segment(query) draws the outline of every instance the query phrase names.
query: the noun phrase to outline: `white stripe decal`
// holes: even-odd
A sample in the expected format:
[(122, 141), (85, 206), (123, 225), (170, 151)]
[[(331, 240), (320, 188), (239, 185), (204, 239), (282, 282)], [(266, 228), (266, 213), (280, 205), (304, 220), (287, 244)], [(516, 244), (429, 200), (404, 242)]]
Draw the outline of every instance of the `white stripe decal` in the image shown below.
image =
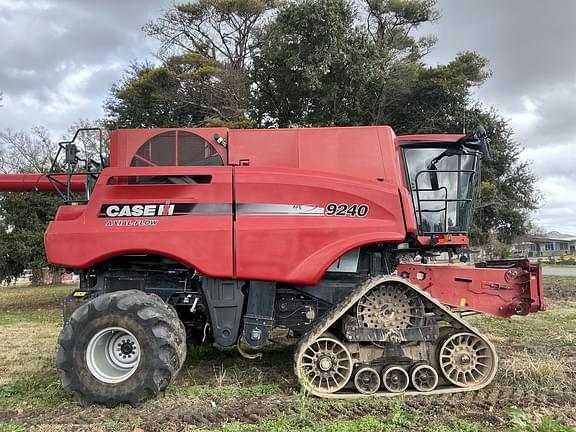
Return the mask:
[(273, 216), (275, 215), (282, 216), (288, 215), (295, 216), (324, 216), (324, 208), (314, 204), (310, 205), (275, 204), (237, 204), (237, 212), (240, 214), (257, 214)]

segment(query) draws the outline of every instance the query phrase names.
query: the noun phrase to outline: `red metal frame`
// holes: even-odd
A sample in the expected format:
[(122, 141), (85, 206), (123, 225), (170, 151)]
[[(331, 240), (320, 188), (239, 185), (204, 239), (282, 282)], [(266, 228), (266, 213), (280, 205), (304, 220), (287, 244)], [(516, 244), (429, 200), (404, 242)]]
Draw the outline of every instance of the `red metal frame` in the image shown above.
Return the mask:
[(543, 296), (543, 287), (541, 269), (538, 265), (532, 265), (528, 259), (517, 262), (515, 266), (506, 268), (501, 267), (483, 268), (469, 266), (445, 265), (401, 264), (397, 266), (397, 273), (418, 285), (426, 292), (446, 304), (459, 308), (483, 312), (498, 316), (506, 317), (514, 315), (524, 315), (546, 309)]

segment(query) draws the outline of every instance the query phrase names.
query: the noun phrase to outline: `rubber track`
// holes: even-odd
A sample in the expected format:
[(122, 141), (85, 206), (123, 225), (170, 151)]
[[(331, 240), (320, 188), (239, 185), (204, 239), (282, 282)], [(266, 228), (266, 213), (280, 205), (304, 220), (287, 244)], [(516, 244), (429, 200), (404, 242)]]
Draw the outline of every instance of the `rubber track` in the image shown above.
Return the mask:
[[(491, 383), (497, 371), (498, 359), (494, 345), (475, 328), (459, 316), (414, 284), (398, 276), (390, 276), (386, 275), (369, 279), (358, 286), (345, 298), (322, 317), (316, 323), (299, 341), (296, 347), (294, 355), (294, 364), (295, 372), (302, 386), (311, 394), (322, 398), (341, 399), (355, 399), (367, 397), (393, 397), (401, 395), (435, 395), (466, 392), (479, 390)], [(469, 387), (446, 386), (427, 392), (419, 392), (412, 389), (402, 393), (393, 393), (382, 391), (367, 395), (358, 392), (350, 393), (350, 389), (344, 389), (339, 392), (331, 393), (318, 392), (303, 379), (301, 379), (298, 365), (298, 361), (305, 349), (325, 332), (366, 294), (374, 287), (387, 282), (400, 283), (416, 292), (442, 312), (442, 316), (449, 319), (451, 325), (457, 328), (458, 332), (465, 330), (476, 335), (484, 341), (494, 354), (494, 366), (491, 375), (484, 383)], [(443, 377), (442, 373), (438, 371), (439, 376)]]

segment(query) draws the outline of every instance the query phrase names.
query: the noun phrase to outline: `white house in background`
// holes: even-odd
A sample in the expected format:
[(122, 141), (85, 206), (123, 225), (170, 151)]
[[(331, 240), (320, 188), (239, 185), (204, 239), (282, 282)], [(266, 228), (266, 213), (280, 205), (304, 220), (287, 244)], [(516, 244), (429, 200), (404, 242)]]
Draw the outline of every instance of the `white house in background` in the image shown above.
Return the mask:
[(512, 245), (512, 252), (514, 256), (524, 256), (537, 258), (540, 257), (558, 257), (566, 255), (576, 255), (576, 236), (563, 234), (556, 232), (551, 232), (544, 235), (531, 235), (525, 236)]

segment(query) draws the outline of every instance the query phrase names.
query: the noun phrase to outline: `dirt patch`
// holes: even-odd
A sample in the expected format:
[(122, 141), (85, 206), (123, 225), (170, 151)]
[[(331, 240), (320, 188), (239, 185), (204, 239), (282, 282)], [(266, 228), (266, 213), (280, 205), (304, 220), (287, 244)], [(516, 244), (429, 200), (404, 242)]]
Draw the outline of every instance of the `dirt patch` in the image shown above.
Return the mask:
[(544, 296), (545, 300), (552, 300), (576, 302), (576, 277), (564, 277), (546, 276), (544, 279)]
[[(166, 398), (150, 402), (138, 408), (123, 407), (112, 410), (92, 407), (84, 410), (62, 411), (50, 411), (11, 417), (30, 426), (32, 430), (45, 431), (92, 431), (97, 430), (132, 431), (136, 425), (147, 432), (164, 431), (180, 431), (192, 428), (204, 428), (217, 427), (232, 422), (253, 424), (271, 418), (302, 415), (298, 397), (285, 395), (263, 397), (238, 397), (226, 400), (215, 398), (196, 398), (184, 400), (173, 400)], [(404, 399), (403, 408), (418, 415), (422, 426), (431, 422), (456, 417), (460, 419), (479, 423), (491, 429), (501, 429), (507, 424), (508, 418), (504, 408), (515, 406), (524, 410), (536, 418), (549, 415), (569, 425), (576, 425), (576, 415), (572, 408), (576, 403), (576, 395), (568, 389), (549, 391), (533, 391), (494, 384), (480, 391), (455, 395), (411, 397)], [(348, 402), (313, 399), (308, 400), (305, 414), (311, 422), (323, 422), (339, 420), (353, 420), (370, 415), (383, 419), (391, 413), (391, 402), (383, 399), (370, 399)]]
[(261, 420), (295, 413), (295, 397), (279, 395), (263, 397), (237, 397), (229, 399), (211, 398), (194, 398), (183, 400), (164, 398), (151, 401), (137, 408), (124, 406), (113, 410), (97, 407), (91, 407), (83, 410), (75, 409), (71, 412), (59, 410), (25, 414), (18, 416), (11, 415), (11, 419), (25, 423), (33, 430), (45, 431), (72, 430), (105, 430), (132, 431), (136, 425), (147, 432), (164, 431), (178, 431), (193, 427), (216, 427), (230, 422), (255, 423)]

